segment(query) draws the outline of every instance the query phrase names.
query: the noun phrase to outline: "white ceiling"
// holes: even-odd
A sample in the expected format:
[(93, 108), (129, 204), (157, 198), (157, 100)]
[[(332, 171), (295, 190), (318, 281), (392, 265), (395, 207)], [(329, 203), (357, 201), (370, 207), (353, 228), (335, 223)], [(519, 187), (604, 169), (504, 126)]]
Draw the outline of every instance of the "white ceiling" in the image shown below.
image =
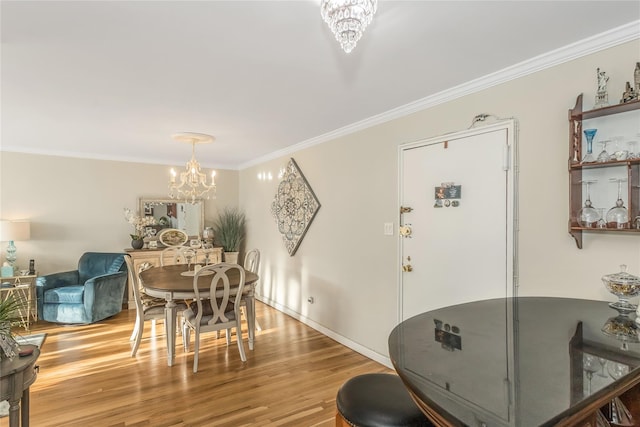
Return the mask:
[(348, 126), (581, 40), (640, 19), (640, 1), (380, 1), (374, 20), (353, 52), (345, 55), (320, 17), (318, 0), (280, 1), (1, 1), (1, 150), (171, 164), (187, 162), (191, 148), (172, 140), (170, 134), (184, 130), (215, 135), (216, 143), (197, 147), (196, 155), (205, 167), (239, 168), (297, 144), (304, 144)]

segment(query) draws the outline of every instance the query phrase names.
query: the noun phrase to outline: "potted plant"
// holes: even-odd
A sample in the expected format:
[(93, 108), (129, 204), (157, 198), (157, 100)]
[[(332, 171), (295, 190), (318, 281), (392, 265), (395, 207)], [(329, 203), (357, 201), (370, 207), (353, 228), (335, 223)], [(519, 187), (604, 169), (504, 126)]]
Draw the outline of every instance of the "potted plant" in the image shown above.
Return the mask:
[(13, 358), (18, 352), (18, 345), (11, 330), (11, 322), (15, 317), (15, 313), (20, 307), (19, 302), (11, 296), (9, 296), (5, 299), (0, 301), (0, 357)]
[(142, 249), (144, 245), (144, 240), (146, 228), (149, 226), (152, 226), (156, 224), (156, 219), (152, 216), (140, 216), (132, 213), (130, 209), (126, 208), (125, 207), (124, 212), (125, 220), (129, 223), (134, 226), (135, 232), (134, 234), (130, 234), (131, 240), (132, 238), (131, 244), (133, 249)]
[(223, 247), (224, 255), (224, 262), (237, 263), (240, 246), (245, 236), (245, 232), (246, 218), (244, 213), (240, 209), (233, 207), (225, 207), (219, 214), (213, 225), (215, 241)]

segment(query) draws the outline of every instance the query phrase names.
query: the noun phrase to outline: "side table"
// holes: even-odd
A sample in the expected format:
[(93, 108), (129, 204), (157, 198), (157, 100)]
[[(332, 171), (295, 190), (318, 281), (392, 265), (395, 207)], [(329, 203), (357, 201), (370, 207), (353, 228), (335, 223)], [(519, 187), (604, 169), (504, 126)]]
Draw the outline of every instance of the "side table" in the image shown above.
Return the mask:
[(11, 296), (18, 301), (19, 307), (16, 311), (16, 318), (21, 326), (28, 332), (32, 319), (37, 322), (37, 309), (35, 285), (37, 274), (32, 275), (5, 277), (0, 278), (0, 300), (4, 300)]
[(37, 346), (31, 345), (20, 346), (23, 349), (32, 347), (34, 352), (30, 355), (25, 357), (15, 357), (13, 360), (5, 359), (0, 360), (0, 401), (8, 400), (9, 404), (9, 427), (29, 427), (29, 387), (36, 381), (38, 368), (35, 364), (40, 354), (40, 350)]

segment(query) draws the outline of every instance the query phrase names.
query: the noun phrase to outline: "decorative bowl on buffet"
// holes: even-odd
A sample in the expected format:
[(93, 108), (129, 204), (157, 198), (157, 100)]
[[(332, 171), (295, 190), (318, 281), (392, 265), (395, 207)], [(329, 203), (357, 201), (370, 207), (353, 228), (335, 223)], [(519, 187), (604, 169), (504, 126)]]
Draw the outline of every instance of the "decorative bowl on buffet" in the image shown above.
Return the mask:
[(609, 304), (609, 306), (615, 309), (621, 314), (629, 314), (636, 311), (638, 306), (629, 302), (629, 299), (640, 295), (640, 278), (626, 272), (627, 266), (623, 264), (620, 266), (621, 270), (620, 272), (603, 276), (602, 280), (607, 290), (618, 297), (618, 301)]
[(183, 230), (168, 228), (170, 229), (163, 229), (158, 236), (158, 240), (165, 246), (181, 246), (185, 244), (189, 240), (187, 235)]

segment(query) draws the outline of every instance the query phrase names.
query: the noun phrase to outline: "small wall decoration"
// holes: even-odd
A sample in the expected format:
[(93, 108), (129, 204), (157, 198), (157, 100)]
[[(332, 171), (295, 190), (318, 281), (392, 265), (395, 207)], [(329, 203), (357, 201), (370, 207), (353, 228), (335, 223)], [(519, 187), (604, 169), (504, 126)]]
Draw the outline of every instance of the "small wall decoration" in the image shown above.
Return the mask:
[(460, 205), (461, 193), (461, 185), (456, 185), (452, 182), (443, 182), (439, 187), (435, 187), (435, 192), (434, 196), (435, 200), (434, 207), (436, 208), (449, 207), (457, 207)]
[(320, 203), (293, 158), (291, 158), (286, 167), (271, 206), (271, 210), (286, 248), (290, 256), (294, 255), (311, 223), (320, 207)]

